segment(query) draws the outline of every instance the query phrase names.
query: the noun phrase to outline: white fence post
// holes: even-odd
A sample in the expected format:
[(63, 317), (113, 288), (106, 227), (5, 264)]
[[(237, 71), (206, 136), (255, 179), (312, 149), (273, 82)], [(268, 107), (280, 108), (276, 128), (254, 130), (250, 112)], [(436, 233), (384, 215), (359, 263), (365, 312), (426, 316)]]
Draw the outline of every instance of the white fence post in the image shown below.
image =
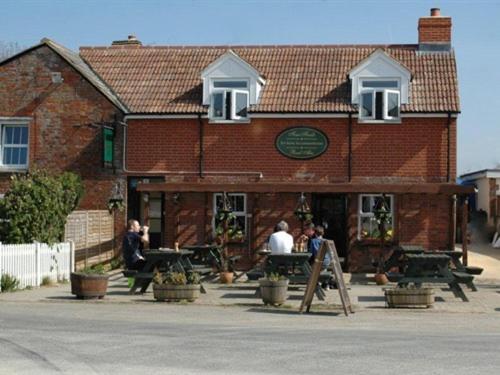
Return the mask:
[[(2, 265), (3, 267), (2, 263), (3, 253), (2, 248), (2, 244), (0, 241), (0, 279), (1, 281), (2, 273)], [(0, 285), (0, 292), (2, 292), (1, 287), (1, 282)]]
[(41, 273), (41, 259), (40, 257), (41, 245), (39, 242), (35, 242), (36, 247), (35, 247), (36, 267), (36, 285), (38, 288), (41, 284), (41, 278), (42, 280)]
[(70, 246), (70, 270), (69, 274), (70, 274), (75, 271), (75, 245), (74, 241), (70, 240), (69, 242)]

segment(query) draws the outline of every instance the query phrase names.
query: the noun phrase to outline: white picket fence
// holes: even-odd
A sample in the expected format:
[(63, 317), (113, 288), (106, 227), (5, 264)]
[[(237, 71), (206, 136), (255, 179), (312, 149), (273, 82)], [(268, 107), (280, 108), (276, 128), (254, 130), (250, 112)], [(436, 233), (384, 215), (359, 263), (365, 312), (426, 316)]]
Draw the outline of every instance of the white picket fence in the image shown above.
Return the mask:
[(70, 274), (74, 269), (74, 246), (73, 242), (57, 243), (51, 246), (43, 243), (23, 244), (4, 244), (0, 243), (0, 278), (2, 274), (8, 274), (15, 277), (20, 282), (19, 287), (24, 288), (28, 286), (36, 287), (40, 286), (43, 278), (48, 277), (54, 281), (70, 279)]

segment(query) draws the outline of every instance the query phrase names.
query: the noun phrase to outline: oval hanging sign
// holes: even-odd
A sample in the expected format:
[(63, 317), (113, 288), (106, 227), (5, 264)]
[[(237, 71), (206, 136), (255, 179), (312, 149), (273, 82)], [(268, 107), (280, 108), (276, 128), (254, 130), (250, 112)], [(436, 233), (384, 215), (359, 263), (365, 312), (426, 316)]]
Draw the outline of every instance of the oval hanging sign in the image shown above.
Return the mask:
[(297, 159), (311, 159), (319, 156), (327, 150), (328, 146), (328, 138), (324, 133), (314, 128), (308, 127), (295, 127), (287, 129), (278, 135), (275, 142), (276, 147), (280, 153), (290, 158)]

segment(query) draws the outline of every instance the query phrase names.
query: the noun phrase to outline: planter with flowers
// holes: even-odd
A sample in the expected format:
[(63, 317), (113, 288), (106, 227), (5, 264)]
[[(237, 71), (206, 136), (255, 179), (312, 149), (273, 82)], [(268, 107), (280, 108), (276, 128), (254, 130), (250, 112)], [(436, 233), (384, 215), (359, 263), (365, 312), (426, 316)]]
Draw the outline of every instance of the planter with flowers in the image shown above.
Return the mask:
[(200, 294), (200, 275), (195, 272), (188, 273), (188, 275), (182, 272), (169, 272), (164, 274), (160, 273), (156, 274), (153, 280), (153, 296), (158, 301), (178, 301), (185, 300), (192, 302), (198, 298)]

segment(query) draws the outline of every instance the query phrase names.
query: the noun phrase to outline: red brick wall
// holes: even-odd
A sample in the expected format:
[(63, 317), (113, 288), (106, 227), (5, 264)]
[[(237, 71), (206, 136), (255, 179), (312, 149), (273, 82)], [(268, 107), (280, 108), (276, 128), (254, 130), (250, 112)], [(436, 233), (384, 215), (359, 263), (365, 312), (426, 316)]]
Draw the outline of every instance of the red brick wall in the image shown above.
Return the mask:
[(451, 43), (451, 32), (452, 22), (450, 17), (425, 17), (419, 19), (418, 29), (419, 35), (419, 43), (429, 43), (442, 42)]
[[(111, 169), (103, 169), (102, 164), (102, 147), (101, 128), (90, 124), (114, 121), (115, 116), (121, 116), (118, 110), (86, 80), (48, 47), (44, 46), (23, 55), (16, 59), (0, 66), (0, 117), (14, 117), (24, 116), (33, 118), (29, 124), (29, 168), (38, 167), (57, 173), (64, 171), (73, 171), (81, 176), (85, 185), (85, 195), (78, 209), (106, 209), (112, 187), (119, 175)], [(122, 154), (122, 129), (118, 128), (115, 151), (116, 165), (120, 167)], [(6, 191), (10, 173), (0, 172), (0, 191)], [(114, 233), (121, 234), (125, 219), (123, 214), (117, 214), (117, 224)], [(63, 83), (52, 83), (50, 72), (61, 72)]]
[[(204, 171), (209, 172), (221, 171), (234, 172), (262, 172), (264, 181), (277, 181), (304, 180), (330, 182), (348, 182), (348, 118), (336, 119), (253, 119), (250, 124), (231, 125), (209, 124), (204, 120)], [(404, 118), (402, 124), (359, 124), (353, 119), (352, 160), (352, 181), (409, 182), (445, 182), (447, 174), (447, 118)], [(128, 169), (139, 172), (186, 171), (195, 175), (198, 171), (199, 145), (199, 125), (197, 120), (130, 120), (127, 132), (127, 153)], [(288, 127), (306, 125), (322, 130), (328, 137), (330, 142), (327, 151), (319, 157), (311, 160), (303, 161), (286, 158), (277, 151), (274, 144), (276, 136)], [(452, 118), (450, 160), (452, 177), (456, 172), (456, 120)]]

